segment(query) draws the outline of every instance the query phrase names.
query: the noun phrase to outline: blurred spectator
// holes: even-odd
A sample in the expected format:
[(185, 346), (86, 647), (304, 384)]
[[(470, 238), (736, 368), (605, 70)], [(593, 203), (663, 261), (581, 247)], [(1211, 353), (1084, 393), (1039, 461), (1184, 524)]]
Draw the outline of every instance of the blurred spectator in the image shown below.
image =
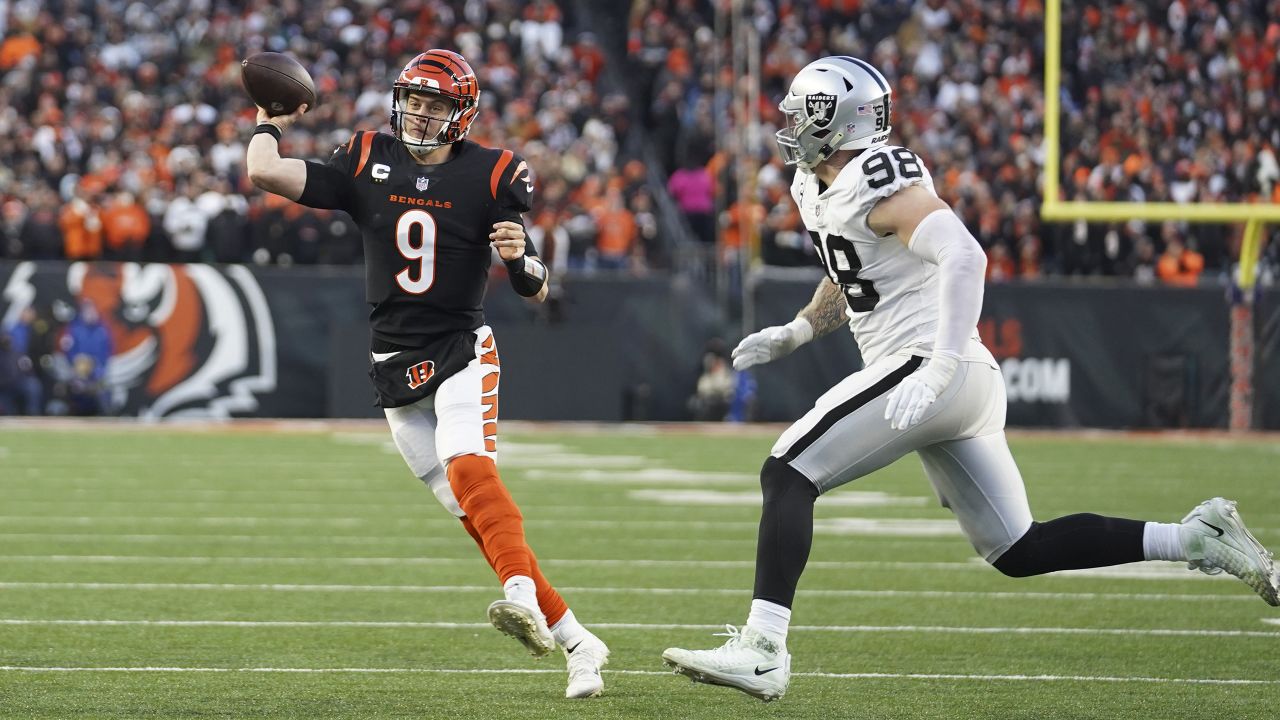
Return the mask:
[(23, 388), (26, 399), (26, 413), (34, 415), (42, 414), (44, 409), (43, 399), (49, 396), (55, 381), (55, 360), (58, 331), (52, 322), (31, 306), (23, 308), (12, 325), (0, 329), (0, 333), (9, 338), (13, 351), (18, 357), (19, 370), (29, 376), (35, 382), (28, 382)]
[(171, 200), (164, 214), (164, 227), (171, 239), (173, 260), (177, 262), (199, 262), (205, 246), (205, 235), (208, 219), (197, 203), (198, 189), (192, 181), (181, 184), (178, 196)]
[(135, 261), (142, 258), (146, 241), (151, 231), (151, 220), (145, 209), (136, 202), (134, 196), (125, 190), (116, 194), (101, 214), (101, 219), (106, 249), (105, 256), (109, 259)]
[(725, 419), (734, 395), (736, 382), (733, 371), (723, 351), (722, 343), (713, 341), (704, 352), (702, 358), (701, 373), (697, 381), (695, 392), (688, 400), (688, 405), (692, 418), (697, 421), (721, 421)]
[(1130, 260), (1127, 274), (1140, 284), (1147, 285), (1154, 284), (1157, 278), (1157, 260), (1154, 243), (1148, 239), (1142, 238), (1137, 242), (1132, 256)]
[(995, 242), (987, 250), (987, 265), (986, 276), (987, 282), (1004, 282), (1015, 278), (1017, 274), (1015, 262), (1009, 253), (1008, 248), (1003, 242)]
[(1194, 287), (1197, 283), (1200, 275), (1204, 268), (1204, 261), (1202, 256), (1194, 250), (1186, 247), (1182, 238), (1172, 223), (1165, 223), (1165, 250), (1158, 259), (1156, 270), (1156, 274), (1165, 284), (1183, 287)]
[(681, 168), (672, 173), (668, 181), (667, 188), (692, 229), (696, 238), (706, 246), (715, 245), (714, 199), (712, 178), (705, 165), (690, 156), (686, 156)]
[(17, 348), (9, 334), (0, 331), (0, 415), (41, 415), (41, 390), (39, 381), (33, 375), (30, 360)]
[(89, 260), (101, 258), (103, 252), (102, 237), (102, 224), (98, 208), (88, 202), (86, 190), (78, 182), (73, 196), (64, 206), (58, 218), (58, 225), (64, 241), (64, 256), (70, 260)]
[(79, 370), (85, 367), (81, 358), (85, 358), (92, 363), (88, 366), (91, 379), (95, 381), (101, 381), (105, 375), (107, 365), (113, 353), (113, 343), (109, 329), (102, 321), (97, 308), (92, 301), (84, 300), (81, 304), (77, 316), (68, 323), (60, 343), (62, 355), (69, 361), (69, 365), (77, 371), (72, 375), (79, 376)]
[(603, 206), (596, 210), (598, 263), (600, 268), (608, 270), (627, 269), (637, 263), (643, 263), (643, 249), (638, 241), (639, 233), (635, 216), (624, 203), (621, 190), (613, 186), (606, 193)]
[(97, 365), (92, 357), (82, 354), (74, 357), (68, 368), (67, 374), (56, 387), (55, 391), (59, 412), (74, 416), (99, 416), (107, 410), (107, 395), (101, 367)]
[(0, 47), (0, 71), (7, 71), (29, 59), (36, 59), (42, 51), (42, 46), (35, 36), (25, 29), (15, 28), (8, 33)]

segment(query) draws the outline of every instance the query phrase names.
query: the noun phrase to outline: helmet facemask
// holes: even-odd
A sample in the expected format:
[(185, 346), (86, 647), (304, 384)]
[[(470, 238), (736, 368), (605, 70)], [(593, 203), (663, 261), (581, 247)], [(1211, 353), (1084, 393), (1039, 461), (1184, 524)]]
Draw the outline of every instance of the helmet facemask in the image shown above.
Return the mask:
[[(392, 122), (396, 137), (410, 150), (433, 150), (455, 141), (448, 138), (460, 135), (462, 110), (457, 99), (427, 88), (422, 89), (398, 87), (394, 90), (393, 99)], [(432, 113), (430, 107), (440, 101), (449, 107), (444, 113)]]
[(811, 172), (819, 164), (829, 158), (838, 146), (845, 134), (842, 129), (834, 132), (829, 128), (815, 127), (817, 120), (809, 116), (803, 105), (804, 99), (789, 94), (779, 105), (779, 110), (784, 114), (785, 126), (775, 133), (775, 137), (784, 165), (795, 166), (802, 171)]

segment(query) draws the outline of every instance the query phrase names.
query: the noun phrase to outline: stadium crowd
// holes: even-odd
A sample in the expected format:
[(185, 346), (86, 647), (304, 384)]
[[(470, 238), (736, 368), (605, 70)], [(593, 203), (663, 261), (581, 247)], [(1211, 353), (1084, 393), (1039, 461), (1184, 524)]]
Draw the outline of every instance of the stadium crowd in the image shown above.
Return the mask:
[[(771, 146), (781, 116), (775, 107), (795, 72), (820, 54), (845, 54), (868, 59), (887, 76), (895, 90), (893, 113), (896, 141), (918, 152), (930, 167), (939, 194), (952, 205), (988, 251), (990, 280), (1058, 275), (1129, 275), (1141, 280), (1193, 285), (1202, 271), (1224, 272), (1238, 253), (1239, 228), (1175, 223), (1082, 223), (1043, 226), (1039, 219), (1039, 175), (1044, 164), (1043, 5), (1037, 0), (982, 2), (978, 0), (753, 0), (746, 14), (761, 37), (760, 144), (748, 157), (716, 157), (705, 151), (717, 132), (729, 137), (745, 120), (724, 102), (733, 86), (750, 81), (727, 70), (733, 48), (727, 32), (718, 39), (711, 5), (691, 0), (637, 0), (630, 9), (628, 55), (644, 71), (635, 75), (649, 130), (669, 152), (660, 159), (679, 181), (678, 197), (685, 197), (691, 173), (720, 196), (719, 227), (732, 230), (746, 211), (761, 220), (760, 255), (775, 264), (809, 264), (812, 248), (788, 199), (789, 179)], [(1275, 0), (1121, 0), (1100, 6), (1063, 3), (1061, 184), (1064, 199), (1169, 202), (1280, 202), (1280, 3)], [(737, 206), (733, 174), (721, 171), (745, 160), (760, 165), (745, 208)], [(709, 226), (702, 201), (684, 208), (695, 230)], [(1272, 241), (1265, 259), (1270, 273), (1280, 266), (1280, 242)], [(722, 247), (743, 241), (728, 231), (719, 238)]]
[[(812, 58), (829, 53), (865, 57), (895, 85), (894, 124), (897, 141), (920, 153), (932, 170), (937, 188), (986, 247), (992, 281), (1050, 275), (1120, 275), (1185, 284), (1229, 268), (1238, 250), (1238, 227), (1139, 222), (1041, 225), (1038, 180), (1043, 163), (1043, 8), (1040, 0), (753, 0), (743, 14), (762, 37), (758, 144), (743, 158), (715, 142), (746, 122), (727, 92), (752, 81), (732, 74), (729, 34), (716, 35), (713, 4), (704, 0), (640, 0), (595, 12), (629, 13), (627, 45), (612, 56), (628, 64), (609, 73), (610, 48), (573, 20), (573, 2), (546, 0), (407, 0), (393, 7), (364, 1), (164, 0), (153, 3), (13, 0), (0, 7), (0, 258), (126, 259), (274, 263), (353, 263), (361, 258), (357, 230), (343, 214), (311, 211), (250, 188), (241, 166), (254, 111), (239, 83), (239, 59), (261, 49), (288, 52), (301, 59), (316, 79), (321, 102), (285, 139), (285, 153), (319, 160), (357, 129), (386, 129), (390, 81), (404, 61), (427, 46), (454, 47), (473, 60), (485, 95), (472, 139), (519, 148), (540, 176), (531, 234), (557, 267), (641, 270), (667, 263), (655, 195), (669, 195), (698, 242), (734, 264), (758, 227), (760, 257), (772, 265), (809, 264), (813, 251), (788, 194), (789, 177), (772, 148), (779, 100), (791, 76)], [(1120, 0), (1101, 8), (1066, 3), (1063, 16), (1061, 184), (1063, 199), (1195, 202), (1280, 200), (1280, 0)], [(623, 151), (635, 118), (641, 121), (654, 157)], [(737, 173), (744, 163), (755, 170), (750, 192), (737, 193)], [(1270, 242), (1264, 267), (1280, 267), (1280, 242)], [(651, 183), (646, 163), (659, 163), (668, 183)]]
[(240, 85), (240, 59), (259, 50), (287, 52), (301, 60), (316, 80), (319, 102), (284, 140), (284, 153), (322, 160), (356, 130), (388, 128), (392, 81), (405, 61), (433, 46), (456, 48), (471, 60), (481, 80), (482, 110), (469, 139), (516, 148), (531, 162), (540, 186), (530, 234), (556, 266), (639, 268), (648, 263), (657, 231), (642, 160), (619, 154), (619, 140), (628, 131), (630, 111), (625, 92), (607, 92), (600, 81), (605, 54), (591, 32), (573, 32), (566, 4), (545, 0), (411, 0), (390, 8), (374, 2), (183, 0), (136, 3), (125, 0), (17, 0), (0, 4), (0, 257), (278, 263), (353, 263), (361, 259), (359, 232), (344, 214), (312, 211), (251, 188), (242, 168), (245, 145), (254, 125), (254, 108)]

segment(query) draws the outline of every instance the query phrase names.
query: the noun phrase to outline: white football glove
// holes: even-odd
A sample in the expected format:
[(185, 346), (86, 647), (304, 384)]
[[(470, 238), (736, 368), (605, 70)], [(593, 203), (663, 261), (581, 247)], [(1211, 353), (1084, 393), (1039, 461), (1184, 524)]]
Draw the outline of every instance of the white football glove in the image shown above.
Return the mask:
[(884, 417), (890, 424), (893, 429), (904, 430), (920, 422), (929, 406), (933, 404), (952, 379), (958, 367), (959, 357), (949, 353), (935, 353), (926, 364), (902, 380), (889, 395)]
[(813, 338), (813, 328), (805, 318), (797, 318), (786, 325), (769, 327), (751, 334), (742, 340), (732, 352), (733, 366), (735, 370), (741, 370), (786, 356)]

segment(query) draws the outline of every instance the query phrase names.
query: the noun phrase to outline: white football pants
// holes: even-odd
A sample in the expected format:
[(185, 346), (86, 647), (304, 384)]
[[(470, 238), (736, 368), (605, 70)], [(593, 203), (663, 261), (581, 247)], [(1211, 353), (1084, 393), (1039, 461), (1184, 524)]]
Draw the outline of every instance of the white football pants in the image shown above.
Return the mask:
[(811, 410), (785, 431), (774, 446), (771, 454), (788, 462), (824, 492), (871, 473), (910, 452), (917, 452), (942, 505), (952, 510), (976, 551), (992, 563), (1030, 528), (1032, 518), (1020, 472), (1008, 448), (1003, 430), (1006, 410), (1006, 395), (1001, 371), (984, 362), (961, 361), (954, 378), (918, 424), (904, 431), (892, 429), (884, 416), (890, 391), (926, 359), (905, 352), (885, 357), (846, 378), (820, 397)]
[[(427, 485), (446, 509), (457, 517), (466, 516), (458, 504), (447, 478), (445, 467), (450, 460), (461, 455), (474, 454), (497, 460), (497, 421), (500, 368), (492, 331), (487, 325), (476, 330), (475, 357), (463, 370), (443, 381), (435, 393), (411, 405), (384, 410), (395, 444), (412, 472)], [(393, 357), (396, 353), (374, 353), (372, 359), (376, 362)]]

